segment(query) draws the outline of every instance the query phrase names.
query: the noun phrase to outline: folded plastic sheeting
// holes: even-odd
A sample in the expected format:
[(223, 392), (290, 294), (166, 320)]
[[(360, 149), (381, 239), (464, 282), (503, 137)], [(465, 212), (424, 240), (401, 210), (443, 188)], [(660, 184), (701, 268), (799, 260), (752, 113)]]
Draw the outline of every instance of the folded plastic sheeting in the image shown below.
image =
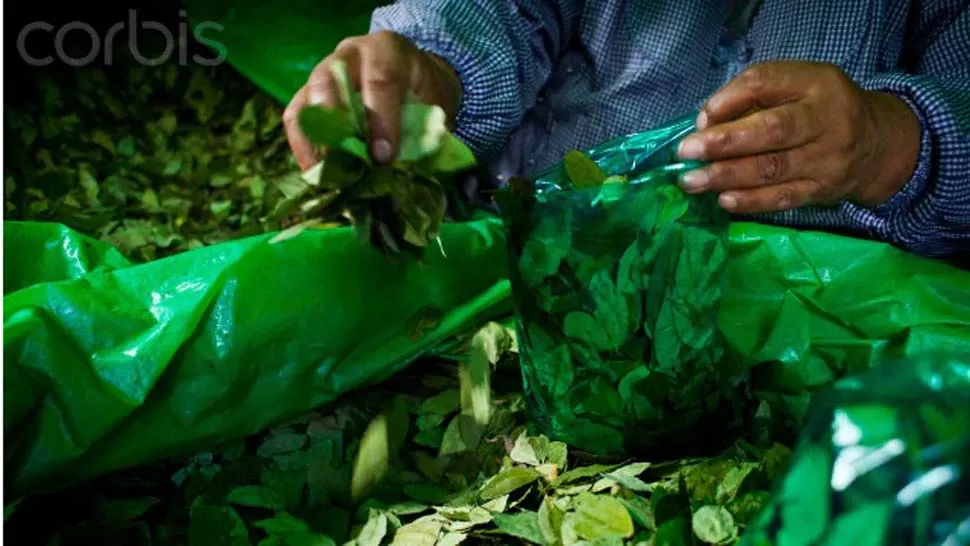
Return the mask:
[(801, 438), (785, 475), (779, 479), (769, 505), (751, 524), (741, 544), (745, 546), (860, 545), (884, 546), (897, 545), (955, 546), (970, 544), (970, 356), (965, 352), (959, 357), (928, 356), (892, 363), (864, 375), (844, 380), (814, 398)]
[[(389, 375), (445, 339), (490, 315), (512, 311), (503, 230), (496, 219), (446, 226), (441, 238), (448, 258), (432, 253), (426, 263), (391, 263), (341, 229), (308, 232), (274, 245), (264, 236), (204, 248), (148, 264), (129, 266), (113, 249), (57, 225), (5, 223), (4, 370), (4, 461), (7, 493), (15, 495), (41, 488), (62, 487), (76, 480), (200, 448), (245, 435)], [(905, 254), (886, 245), (817, 233), (741, 223), (731, 226), (728, 268), (719, 324), (729, 348), (759, 393), (799, 412), (811, 392), (887, 357), (914, 354), (935, 348), (970, 354), (970, 273)]]
[(461, 330), (488, 317), (508, 314), (504, 235), (499, 220), (490, 219), (445, 227), (440, 238), (447, 256), (430, 251), (424, 264), (412, 261), (389, 262), (380, 252), (362, 246), (348, 229), (311, 230), (274, 244), (267, 235), (204, 248), (155, 262), (129, 267), (115, 251), (57, 225), (4, 223), (5, 268), (4, 325), (4, 461), (7, 493), (16, 495), (39, 488), (60, 487), (86, 477), (170, 455), (205, 448), (225, 439), (254, 433), (280, 419), (325, 403), (345, 392), (385, 378)]

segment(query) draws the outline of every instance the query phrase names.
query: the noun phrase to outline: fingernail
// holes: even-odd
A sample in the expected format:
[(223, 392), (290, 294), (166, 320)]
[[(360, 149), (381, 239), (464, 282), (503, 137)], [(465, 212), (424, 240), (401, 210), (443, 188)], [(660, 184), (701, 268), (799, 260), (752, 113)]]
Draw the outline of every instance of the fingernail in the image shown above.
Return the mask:
[(704, 152), (704, 143), (698, 138), (687, 137), (683, 140), (680, 145), (678, 150), (678, 154), (681, 159), (702, 159)]
[(702, 130), (706, 128), (708, 123), (708, 117), (706, 111), (702, 110), (697, 117), (695, 124), (697, 130)]
[(684, 174), (681, 179), (681, 186), (685, 192), (692, 193), (700, 191), (705, 187), (708, 181), (708, 174), (703, 170), (693, 170)]
[(392, 148), (390, 142), (385, 139), (378, 139), (372, 143), (371, 152), (375, 160), (380, 163), (389, 163), (393, 160), (392, 153)]
[(718, 202), (721, 207), (727, 210), (732, 210), (737, 207), (737, 199), (734, 195), (730, 194), (721, 194), (718, 199)]
[(325, 94), (323, 90), (318, 88), (311, 88), (310, 92), (309, 101), (310, 105), (319, 105), (323, 104), (326, 98)]

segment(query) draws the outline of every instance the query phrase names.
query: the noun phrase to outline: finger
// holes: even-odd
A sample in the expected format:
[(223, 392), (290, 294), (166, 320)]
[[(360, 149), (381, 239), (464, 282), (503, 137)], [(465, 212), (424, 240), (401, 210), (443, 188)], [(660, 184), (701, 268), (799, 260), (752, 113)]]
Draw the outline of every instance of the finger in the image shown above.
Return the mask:
[(308, 89), (305, 85), (293, 97), (283, 113), (282, 120), (289, 145), (300, 167), (301, 171), (305, 171), (320, 161), (315, 149), (299, 127), (298, 118), (299, 113), (308, 103)]
[(703, 109), (704, 116), (698, 119), (699, 129), (738, 118), (753, 110), (764, 109), (794, 101), (802, 97), (812, 80), (813, 68), (812, 63), (778, 62), (770, 62), (751, 66), (729, 82), (707, 100)]
[(400, 138), (401, 113), (408, 80), (408, 63), (396, 49), (379, 41), (373, 46), (361, 51), (360, 75), (362, 100), (368, 112), (368, 124), (370, 131), (370, 142), (371, 152), (375, 160), (381, 163), (390, 163), (397, 155)]
[(817, 122), (817, 118), (808, 102), (797, 102), (757, 111), (745, 117), (713, 126), (690, 135), (681, 142), (677, 153), (683, 159), (693, 159), (713, 161), (791, 149), (808, 143), (818, 138), (822, 134), (822, 129)]
[(810, 161), (803, 148), (796, 148), (791, 150), (759, 154), (736, 159), (722, 160), (684, 174), (680, 181), (681, 186), (685, 192), (691, 194), (711, 191), (720, 192), (738, 189), (749, 189), (779, 184), (792, 180), (815, 177), (814, 161)]
[(323, 60), (314, 68), (308, 79), (308, 105), (319, 105), (334, 108), (344, 106), (341, 102), (337, 84), (330, 67), (334, 61), (341, 60), (345, 62), (351, 83), (355, 88), (359, 83), (359, 52), (352, 43), (342, 43), (334, 53)]
[(718, 202), (720, 206), (729, 212), (737, 214), (746, 214), (785, 211), (801, 207), (815, 202), (814, 196), (820, 191), (821, 183), (811, 179), (800, 179), (777, 185), (744, 190), (726, 192), (719, 195)]

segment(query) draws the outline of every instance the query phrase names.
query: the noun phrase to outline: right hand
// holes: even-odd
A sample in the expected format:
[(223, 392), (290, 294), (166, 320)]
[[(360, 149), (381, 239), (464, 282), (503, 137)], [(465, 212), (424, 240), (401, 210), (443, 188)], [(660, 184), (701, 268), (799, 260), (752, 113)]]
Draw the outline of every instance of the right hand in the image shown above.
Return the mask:
[(289, 143), (302, 171), (307, 170), (319, 161), (318, 150), (306, 139), (298, 125), (298, 113), (307, 105), (341, 106), (336, 85), (329, 69), (331, 63), (339, 59), (346, 63), (352, 84), (360, 90), (363, 104), (367, 110), (369, 131), (368, 140), (372, 156), (378, 163), (390, 163), (397, 156), (400, 136), (401, 110), (406, 91), (410, 89), (426, 103), (441, 106), (448, 116), (449, 122), (453, 121), (461, 101), (462, 89), (456, 73), (443, 59), (419, 49), (403, 36), (387, 31), (349, 38), (340, 43), (334, 52), (316, 66), (305, 84), (295, 95), (284, 112), (283, 121)]

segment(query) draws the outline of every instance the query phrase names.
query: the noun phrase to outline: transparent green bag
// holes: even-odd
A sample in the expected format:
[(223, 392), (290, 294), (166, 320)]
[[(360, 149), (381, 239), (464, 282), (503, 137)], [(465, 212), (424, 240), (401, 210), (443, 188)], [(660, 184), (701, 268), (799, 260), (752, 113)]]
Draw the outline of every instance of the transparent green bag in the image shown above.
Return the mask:
[(815, 397), (787, 473), (779, 481), (768, 505), (748, 529), (742, 540), (742, 546), (863, 545), (970, 545), (970, 360), (965, 354), (960, 357), (930, 356), (911, 357), (883, 365), (861, 376), (846, 378)]
[[(695, 450), (724, 433), (724, 411), (739, 400), (717, 318), (727, 257), (727, 217), (711, 196), (687, 197), (675, 184), (677, 173), (693, 166), (673, 162), (673, 148), (693, 127), (686, 119), (644, 134), (609, 143), (590, 153), (592, 162), (584, 164), (576, 154), (568, 155), (563, 164), (528, 181), (515, 181), (511, 190), (500, 195), (503, 218), (509, 231), (511, 284), (516, 314), (524, 385), (532, 420), (540, 431), (598, 456), (688, 449)], [(603, 169), (598, 175), (592, 161)]]

